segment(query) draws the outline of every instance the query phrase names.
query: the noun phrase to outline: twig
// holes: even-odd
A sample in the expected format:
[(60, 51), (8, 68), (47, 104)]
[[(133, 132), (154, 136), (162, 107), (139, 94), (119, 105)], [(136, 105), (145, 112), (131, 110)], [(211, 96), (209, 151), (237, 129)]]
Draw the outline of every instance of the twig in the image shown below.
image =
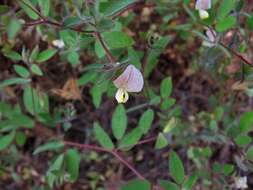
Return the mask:
[(150, 137), (150, 138), (139, 141), (135, 146), (144, 144), (148, 143), (153, 142), (157, 139), (157, 136), (153, 136), (155, 137)]
[(124, 159), (124, 158), (119, 155), (117, 151), (111, 150), (106, 149), (95, 145), (83, 144), (76, 143), (68, 141), (64, 141), (65, 146), (73, 146), (80, 149), (87, 149), (96, 151), (109, 153), (113, 155), (115, 157), (130, 170), (139, 178), (141, 179), (145, 179), (138, 171), (125, 160)]
[[(229, 48), (228, 46), (221, 42), (218, 42), (220, 45), (229, 51), (235, 56), (237, 57), (245, 63), (250, 66), (253, 67), (253, 63), (249, 61), (243, 56), (236, 51), (232, 48)], [(214, 32), (214, 29), (213, 29), (209, 26), (205, 26), (208, 27), (211, 33), (215, 40), (216, 36)]]
[(127, 6), (122, 9), (114, 14), (112, 17), (113, 20), (120, 16), (126, 12), (130, 10), (133, 10), (148, 7), (146, 8), (151, 8), (156, 6), (156, 4), (154, 3), (150, 3), (142, 4), (146, 2), (142, 1), (136, 1), (138, 2), (134, 2), (134, 3)]
[(53, 21), (52, 21), (42, 15), (39, 11), (28, 4), (22, 0), (17, 0), (19, 1), (29, 8), (30, 9), (35, 13), (37, 14), (40, 19), (39, 20), (27, 23), (25, 23), (25, 26), (31, 26), (43, 24), (47, 24), (62, 28), (67, 28), (71, 30), (78, 31), (76, 32), (89, 33), (94, 33), (94, 31), (84, 30), (83, 30), (79, 28), (71, 27), (67, 27), (63, 25), (64, 24), (59, 22)]
[(113, 63), (115, 62), (115, 60), (113, 56), (108, 48), (101, 35), (99, 32), (95, 32), (94, 34), (96, 38), (100, 43), (105, 51), (107, 57), (110, 62)]
[(248, 60), (243, 56), (234, 50), (235, 49), (230, 48), (224, 44), (220, 42), (219, 44), (228, 50), (235, 56), (237, 57), (245, 63), (250, 66), (253, 67), (253, 63)]

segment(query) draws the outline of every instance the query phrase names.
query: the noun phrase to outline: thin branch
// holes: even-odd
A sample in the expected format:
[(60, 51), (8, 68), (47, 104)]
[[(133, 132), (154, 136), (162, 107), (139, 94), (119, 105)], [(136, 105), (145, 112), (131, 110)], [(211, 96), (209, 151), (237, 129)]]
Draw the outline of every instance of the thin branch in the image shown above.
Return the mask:
[(126, 12), (130, 10), (134, 10), (143, 8), (147, 7), (148, 8), (152, 8), (156, 6), (156, 4), (154, 3), (146, 3), (146, 5), (144, 1), (136, 1), (138, 2), (134, 2), (134, 3), (127, 6), (122, 9), (114, 14), (112, 17), (113, 20), (120, 16)]
[(65, 146), (71, 146), (81, 149), (86, 149), (102, 152), (109, 153), (113, 155), (115, 157), (130, 170), (139, 178), (141, 179), (145, 179), (138, 171), (125, 160), (124, 159), (124, 158), (119, 155), (117, 151), (111, 150), (106, 149), (95, 145), (83, 144), (76, 143), (68, 141), (64, 141)]
[(220, 42), (219, 44), (228, 50), (235, 56), (251, 67), (253, 67), (253, 63), (248, 60), (243, 56), (239, 53), (234, 50), (235, 49), (230, 48), (223, 43)]
[(112, 154), (120, 161), (127, 167), (139, 178), (144, 180), (145, 178), (145, 177), (141, 175), (138, 171), (125, 160), (124, 161), (123, 157), (120, 156), (116, 151), (112, 151), (111, 154)]
[(39, 11), (28, 4), (22, 0), (17, 0), (21, 2), (35, 13), (37, 14), (40, 19), (32, 22), (26, 23), (25, 22), (25, 26), (31, 26), (43, 24), (47, 24), (62, 28), (65, 28), (79, 32), (86, 33), (94, 33), (94, 31), (84, 30), (80, 29), (82, 28), (68, 27), (64, 26), (63, 23), (58, 22), (54, 21), (52, 21), (42, 15)]
[(157, 138), (157, 136), (153, 136), (155, 137), (150, 137), (150, 138), (139, 141), (135, 146), (149, 143), (154, 142)]
[(94, 34), (96, 38), (100, 43), (105, 51), (107, 57), (110, 62), (113, 63), (115, 62), (115, 59), (108, 48), (101, 35), (99, 32), (98, 32), (94, 33)]
[[(243, 56), (232, 48), (229, 48), (228, 46), (221, 42), (218, 42), (220, 45), (229, 51), (235, 56), (251, 67), (253, 67), (253, 63), (248, 60)], [(205, 26), (208, 27), (211, 33), (214, 38), (215, 40), (216, 38), (216, 36), (214, 32), (214, 28), (213, 30), (210, 26)]]

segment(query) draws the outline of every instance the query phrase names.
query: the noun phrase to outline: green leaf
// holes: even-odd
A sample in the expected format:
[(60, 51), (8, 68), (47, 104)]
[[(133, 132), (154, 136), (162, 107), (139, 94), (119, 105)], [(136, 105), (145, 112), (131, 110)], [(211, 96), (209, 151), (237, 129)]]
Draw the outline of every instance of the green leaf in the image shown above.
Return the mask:
[(43, 73), (38, 65), (34, 64), (32, 64), (31, 67), (31, 71), (35, 74), (39, 76), (42, 76), (43, 74)]
[(239, 124), (240, 132), (246, 134), (252, 129), (253, 123), (253, 111), (249, 111), (251, 112), (246, 112), (241, 116)]
[(48, 184), (51, 188), (52, 190), (53, 188), (53, 186), (57, 179), (58, 178), (56, 174), (58, 172), (62, 169), (64, 158), (64, 154), (60, 154), (53, 162), (50, 166), (50, 167), (47, 172), (46, 179)]
[(94, 122), (94, 131), (96, 139), (97, 139), (101, 146), (102, 146), (107, 149), (111, 150), (114, 149), (114, 145), (112, 141), (109, 136), (100, 125), (96, 122), (95, 124)]
[(36, 9), (30, 1), (31, 0), (21, 0), (23, 1), (18, 1), (18, 2), (21, 7), (31, 19), (37, 20), (39, 18), (38, 14), (33, 10), (37, 10)]
[(168, 77), (164, 79), (163, 80), (160, 87), (160, 93), (161, 97), (165, 99), (169, 97), (171, 95), (172, 89), (172, 82), (171, 77)]
[(0, 151), (4, 150), (5, 149), (10, 145), (13, 140), (15, 136), (15, 131), (12, 131), (12, 132), (6, 135), (2, 136), (0, 136)]
[(79, 87), (80, 86), (83, 86), (90, 82), (94, 81), (97, 77), (97, 73), (95, 72), (88, 72), (84, 74), (78, 79), (77, 83)]
[(234, 170), (234, 165), (230, 164), (224, 164), (223, 169), (223, 173), (227, 176), (229, 176)]
[(1, 89), (7, 86), (21, 84), (26, 84), (30, 82), (31, 81), (30, 79), (18, 78), (10, 78), (12, 79), (8, 79), (4, 80), (1, 84), (0, 82), (0, 89)]
[(93, 103), (97, 109), (99, 106), (100, 106), (102, 98), (103, 91), (101, 90), (101, 86), (99, 85), (94, 85), (91, 90), (90, 92), (92, 96), (92, 99)]
[(80, 161), (81, 159), (79, 154), (77, 150), (75, 149), (69, 149), (66, 154), (65, 156), (66, 166), (67, 170), (70, 175), (70, 180), (72, 183), (76, 181), (78, 179), (79, 173), (79, 169)]
[(24, 78), (28, 78), (30, 75), (29, 71), (24, 67), (19, 65), (14, 65), (14, 69), (17, 74)]
[(53, 49), (49, 49), (45, 50), (39, 53), (37, 57), (37, 60), (35, 60), (39, 63), (40, 63), (44, 62), (48, 60), (54, 56), (56, 54), (57, 50)]
[(126, 111), (123, 105), (121, 104), (119, 104), (116, 108), (112, 116), (112, 131), (115, 138), (118, 139), (118, 140), (122, 138), (124, 134), (127, 127), (127, 120)]
[(16, 134), (15, 141), (16, 139), (16, 143), (20, 146), (23, 146), (25, 144), (26, 140), (26, 136), (24, 132), (20, 131), (19, 130)]
[(224, 19), (235, 7), (236, 3), (236, 0), (223, 0), (220, 5), (219, 10), (217, 12), (217, 19), (220, 20)]
[(172, 151), (171, 151), (170, 155), (169, 164), (169, 168), (170, 174), (175, 181), (179, 184), (182, 184), (184, 180), (184, 176), (185, 174), (183, 164), (180, 158), (177, 154), (176, 152)]
[(112, 19), (104, 18), (102, 19), (101, 19), (97, 26), (97, 30), (101, 32), (108, 31), (113, 29), (115, 25)]
[(194, 174), (192, 175), (184, 182), (183, 187), (184, 190), (191, 190), (197, 181), (198, 178), (197, 175)]
[(142, 132), (140, 129), (141, 128), (136, 127), (138, 128), (135, 128), (123, 137), (119, 145), (120, 150), (121, 149), (126, 149), (127, 147), (127, 150), (134, 146), (134, 145), (138, 143), (138, 142), (142, 136), (143, 133)]
[(165, 180), (159, 180), (159, 183), (161, 187), (165, 190), (180, 190), (179, 186), (176, 184), (172, 182)]
[(242, 135), (237, 136), (235, 139), (236, 144), (240, 147), (244, 147), (251, 143), (252, 139), (250, 136), (242, 134)]
[(158, 41), (156, 41), (154, 45), (155, 47), (150, 52), (147, 58), (147, 64), (145, 66), (144, 70), (144, 74), (145, 78), (148, 78), (151, 73), (155, 67), (158, 61), (158, 58), (160, 55), (164, 50), (169, 42), (172, 38), (169, 36), (163, 36), (165, 37), (161, 37)]
[(142, 115), (140, 119), (138, 124), (138, 128), (140, 128), (142, 130), (143, 134), (147, 134), (149, 130), (151, 127), (154, 117), (154, 111), (151, 109), (149, 109), (145, 111)]
[(235, 17), (231, 16), (229, 16), (217, 22), (216, 26), (216, 30), (219, 32), (224, 32), (230, 29), (235, 26), (237, 21)]
[(7, 31), (8, 37), (9, 39), (13, 39), (17, 34), (20, 30), (21, 29), (21, 25), (20, 21), (14, 18), (12, 19), (11, 19), (7, 26)]
[(253, 15), (252, 15), (248, 17), (246, 22), (247, 26), (247, 27), (249, 30), (253, 30)]
[(246, 157), (247, 159), (253, 161), (253, 146), (250, 146), (248, 150), (247, 149)]
[(151, 186), (150, 182), (149, 182), (145, 180), (134, 179), (134, 180), (129, 181), (128, 183), (123, 185), (120, 189), (123, 190), (151, 190)]
[(108, 5), (104, 12), (104, 14), (108, 16), (112, 15), (116, 13), (127, 6), (135, 2), (135, 0), (126, 0), (122, 1), (115, 0), (111, 1), (110, 2), (109, 7)]
[(41, 8), (42, 13), (44, 16), (48, 16), (50, 11), (50, 5), (51, 1), (50, 3), (51, 0), (40, 0), (38, 1)]
[(3, 52), (5, 54), (3, 55), (9, 58), (14, 61), (18, 61), (22, 60), (22, 58), (20, 54), (18, 52), (10, 50), (7, 50)]
[(49, 151), (56, 151), (63, 148), (64, 147), (64, 143), (60, 141), (53, 141), (49, 142), (45, 144), (41, 145), (38, 147), (36, 149), (33, 153), (34, 155), (38, 154), (42, 152)]
[(155, 149), (161, 149), (167, 146), (168, 145), (168, 141), (164, 135), (163, 133), (159, 133), (158, 137), (157, 137), (155, 145)]
[[(110, 50), (111, 50), (128, 47), (132, 45), (133, 45), (134, 41), (132, 38), (133, 37), (128, 36), (126, 33), (118, 31), (115, 31), (111, 32), (106, 32), (102, 34), (102, 36), (106, 44)], [(95, 51), (99, 58), (103, 57), (105, 54), (105, 52), (100, 42), (98, 41), (96, 41), (95, 46)]]
[(23, 96), (23, 100), (26, 110), (33, 115), (41, 113), (48, 113), (49, 111), (49, 99), (47, 94), (40, 92), (39, 92), (35, 89), (31, 88), (31, 86), (27, 86), (24, 90)]
[(167, 110), (176, 103), (176, 100), (172, 98), (167, 98), (169, 99), (163, 99), (161, 106), (162, 111), (163, 110)]
[(16, 126), (17, 127), (32, 128), (35, 126), (34, 120), (30, 117), (26, 115), (20, 114), (14, 114), (11, 118), (11, 124)]
[(79, 64), (80, 63), (79, 59), (79, 55), (76, 51), (73, 51), (69, 52), (69, 53), (67, 57), (67, 59), (72, 66), (75, 66)]

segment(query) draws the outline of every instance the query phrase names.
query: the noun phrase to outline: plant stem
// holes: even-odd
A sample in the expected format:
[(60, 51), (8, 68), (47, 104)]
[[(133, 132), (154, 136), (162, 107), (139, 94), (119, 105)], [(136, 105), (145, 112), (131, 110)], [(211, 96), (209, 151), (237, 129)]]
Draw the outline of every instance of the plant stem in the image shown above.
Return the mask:
[(109, 61), (112, 63), (115, 63), (115, 60), (113, 56), (108, 48), (101, 35), (99, 32), (95, 32), (94, 34), (97, 40), (99, 41), (103, 48)]
[(68, 141), (64, 141), (65, 146), (72, 146), (81, 149), (87, 149), (96, 151), (109, 153), (113, 155), (116, 158), (130, 170), (139, 178), (141, 179), (145, 179), (136, 169), (121, 156), (120, 156), (118, 152), (113, 150), (109, 150), (95, 145), (83, 144), (81, 144), (73, 142)]

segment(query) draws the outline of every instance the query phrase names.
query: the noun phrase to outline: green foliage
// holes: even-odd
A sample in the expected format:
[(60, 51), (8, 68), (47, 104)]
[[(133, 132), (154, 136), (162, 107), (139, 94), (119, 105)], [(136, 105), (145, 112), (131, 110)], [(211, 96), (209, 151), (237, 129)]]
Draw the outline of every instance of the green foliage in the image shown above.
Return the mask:
[(124, 184), (121, 188), (121, 190), (130, 190), (134, 189), (143, 190), (151, 190), (151, 185), (148, 181), (144, 180), (135, 179), (133, 180), (132, 180), (126, 184)]
[(21, 0), (23, 1), (18, 1), (18, 2), (21, 7), (30, 18), (35, 20), (39, 18), (38, 14), (33, 10), (36, 10), (34, 6), (31, 2), (30, 0)]
[(39, 64), (40, 63), (44, 62), (48, 60), (54, 56), (56, 54), (57, 50), (53, 49), (49, 49), (45, 50), (39, 53), (36, 60)]
[(115, 138), (119, 140), (120, 139), (122, 138), (126, 130), (127, 126), (127, 120), (126, 111), (123, 105), (121, 104), (119, 104), (116, 108), (112, 116), (112, 131)]
[(171, 95), (172, 89), (172, 81), (170, 77), (163, 79), (162, 84), (161, 82), (160, 93), (161, 97), (165, 99), (169, 97)]
[(178, 185), (172, 182), (164, 180), (160, 180), (159, 182), (160, 186), (166, 190), (179, 190), (180, 189)]
[(110, 150), (114, 148), (114, 145), (112, 141), (108, 135), (104, 130), (98, 123), (94, 123), (94, 131), (96, 139), (98, 140), (102, 147), (103, 146), (105, 148), (110, 149)]
[[(130, 46), (133, 45), (134, 42), (132, 38), (126, 34), (122, 32), (118, 31), (113, 31), (115, 32), (106, 32), (102, 35), (105, 40), (105, 42), (111, 51), (112, 50), (121, 48), (125, 48)], [(105, 54), (105, 52), (100, 42), (96, 42), (95, 45), (95, 51), (98, 57), (103, 57)]]
[(5, 87), (7, 86), (19, 84), (26, 84), (30, 82), (31, 81), (30, 79), (18, 78), (10, 78), (12, 79), (7, 79), (0, 83), (0, 89)]
[(159, 133), (155, 144), (155, 148), (157, 149), (161, 149), (167, 146), (168, 144), (168, 142), (166, 138), (163, 133)]
[(17, 74), (24, 78), (28, 78), (30, 75), (29, 71), (24, 67), (19, 65), (14, 65), (14, 68)]
[(184, 180), (185, 176), (183, 175), (185, 175), (184, 168), (183, 164), (180, 158), (177, 154), (176, 152), (172, 151), (170, 152), (169, 165), (169, 170), (172, 177), (178, 184), (182, 184)]
[(154, 111), (151, 109), (149, 109), (145, 111), (141, 116), (139, 120), (138, 127), (142, 132), (144, 135), (148, 133), (152, 125), (152, 124), (154, 117)]
[(69, 149), (66, 154), (65, 156), (66, 166), (67, 170), (70, 175), (70, 181), (73, 182), (77, 180), (79, 175), (79, 171), (80, 159), (81, 161), (80, 156), (77, 150), (73, 149)]
[(49, 142), (38, 147), (36, 149), (33, 153), (34, 155), (38, 154), (42, 152), (53, 150), (57, 150), (63, 148), (64, 146), (64, 144), (62, 142), (58, 141), (52, 141), (50, 142)]
[(133, 146), (138, 143), (138, 142), (142, 136), (143, 133), (142, 133), (141, 129), (137, 127), (138, 128), (135, 128), (124, 136), (121, 141), (119, 145), (119, 148), (124, 149), (128, 149), (132, 147)]
[[(248, 179), (248, 188), (252, 190), (250, 178), (253, 158), (252, 135), (253, 118), (252, 103), (253, 92), (252, 83), (252, 60), (251, 60), (253, 20), (249, 1), (237, 0), (212, 0), (212, 6), (207, 10), (209, 17), (202, 20), (194, 5), (197, 1), (183, 0), (163, 0), (138, 2), (134, 0), (111, 0), (95, 1), (9, 0), (0, 5), (0, 53), (0, 181), (3, 186), (17, 188), (21, 181), (25, 183), (28, 189), (62, 189), (70, 187), (78, 189), (81, 183), (85, 189), (102, 190), (108, 188), (126, 190), (149, 190), (153, 188), (168, 190), (219, 189), (231, 189), (244, 174)], [(113, 81), (122, 74), (128, 65), (134, 65), (144, 77), (143, 89), (136, 89), (142, 78), (132, 70), (121, 79), (123, 84), (117, 85)], [(119, 89), (128, 92), (129, 98), (125, 104), (117, 104), (115, 97)], [(168, 165), (167, 174), (162, 173), (164, 166)], [(168, 176), (161, 179), (157, 176)]]
[(2, 136), (0, 136), (0, 151), (4, 150), (5, 149), (10, 145), (13, 140), (15, 136), (15, 131), (10, 132), (9, 134)]

